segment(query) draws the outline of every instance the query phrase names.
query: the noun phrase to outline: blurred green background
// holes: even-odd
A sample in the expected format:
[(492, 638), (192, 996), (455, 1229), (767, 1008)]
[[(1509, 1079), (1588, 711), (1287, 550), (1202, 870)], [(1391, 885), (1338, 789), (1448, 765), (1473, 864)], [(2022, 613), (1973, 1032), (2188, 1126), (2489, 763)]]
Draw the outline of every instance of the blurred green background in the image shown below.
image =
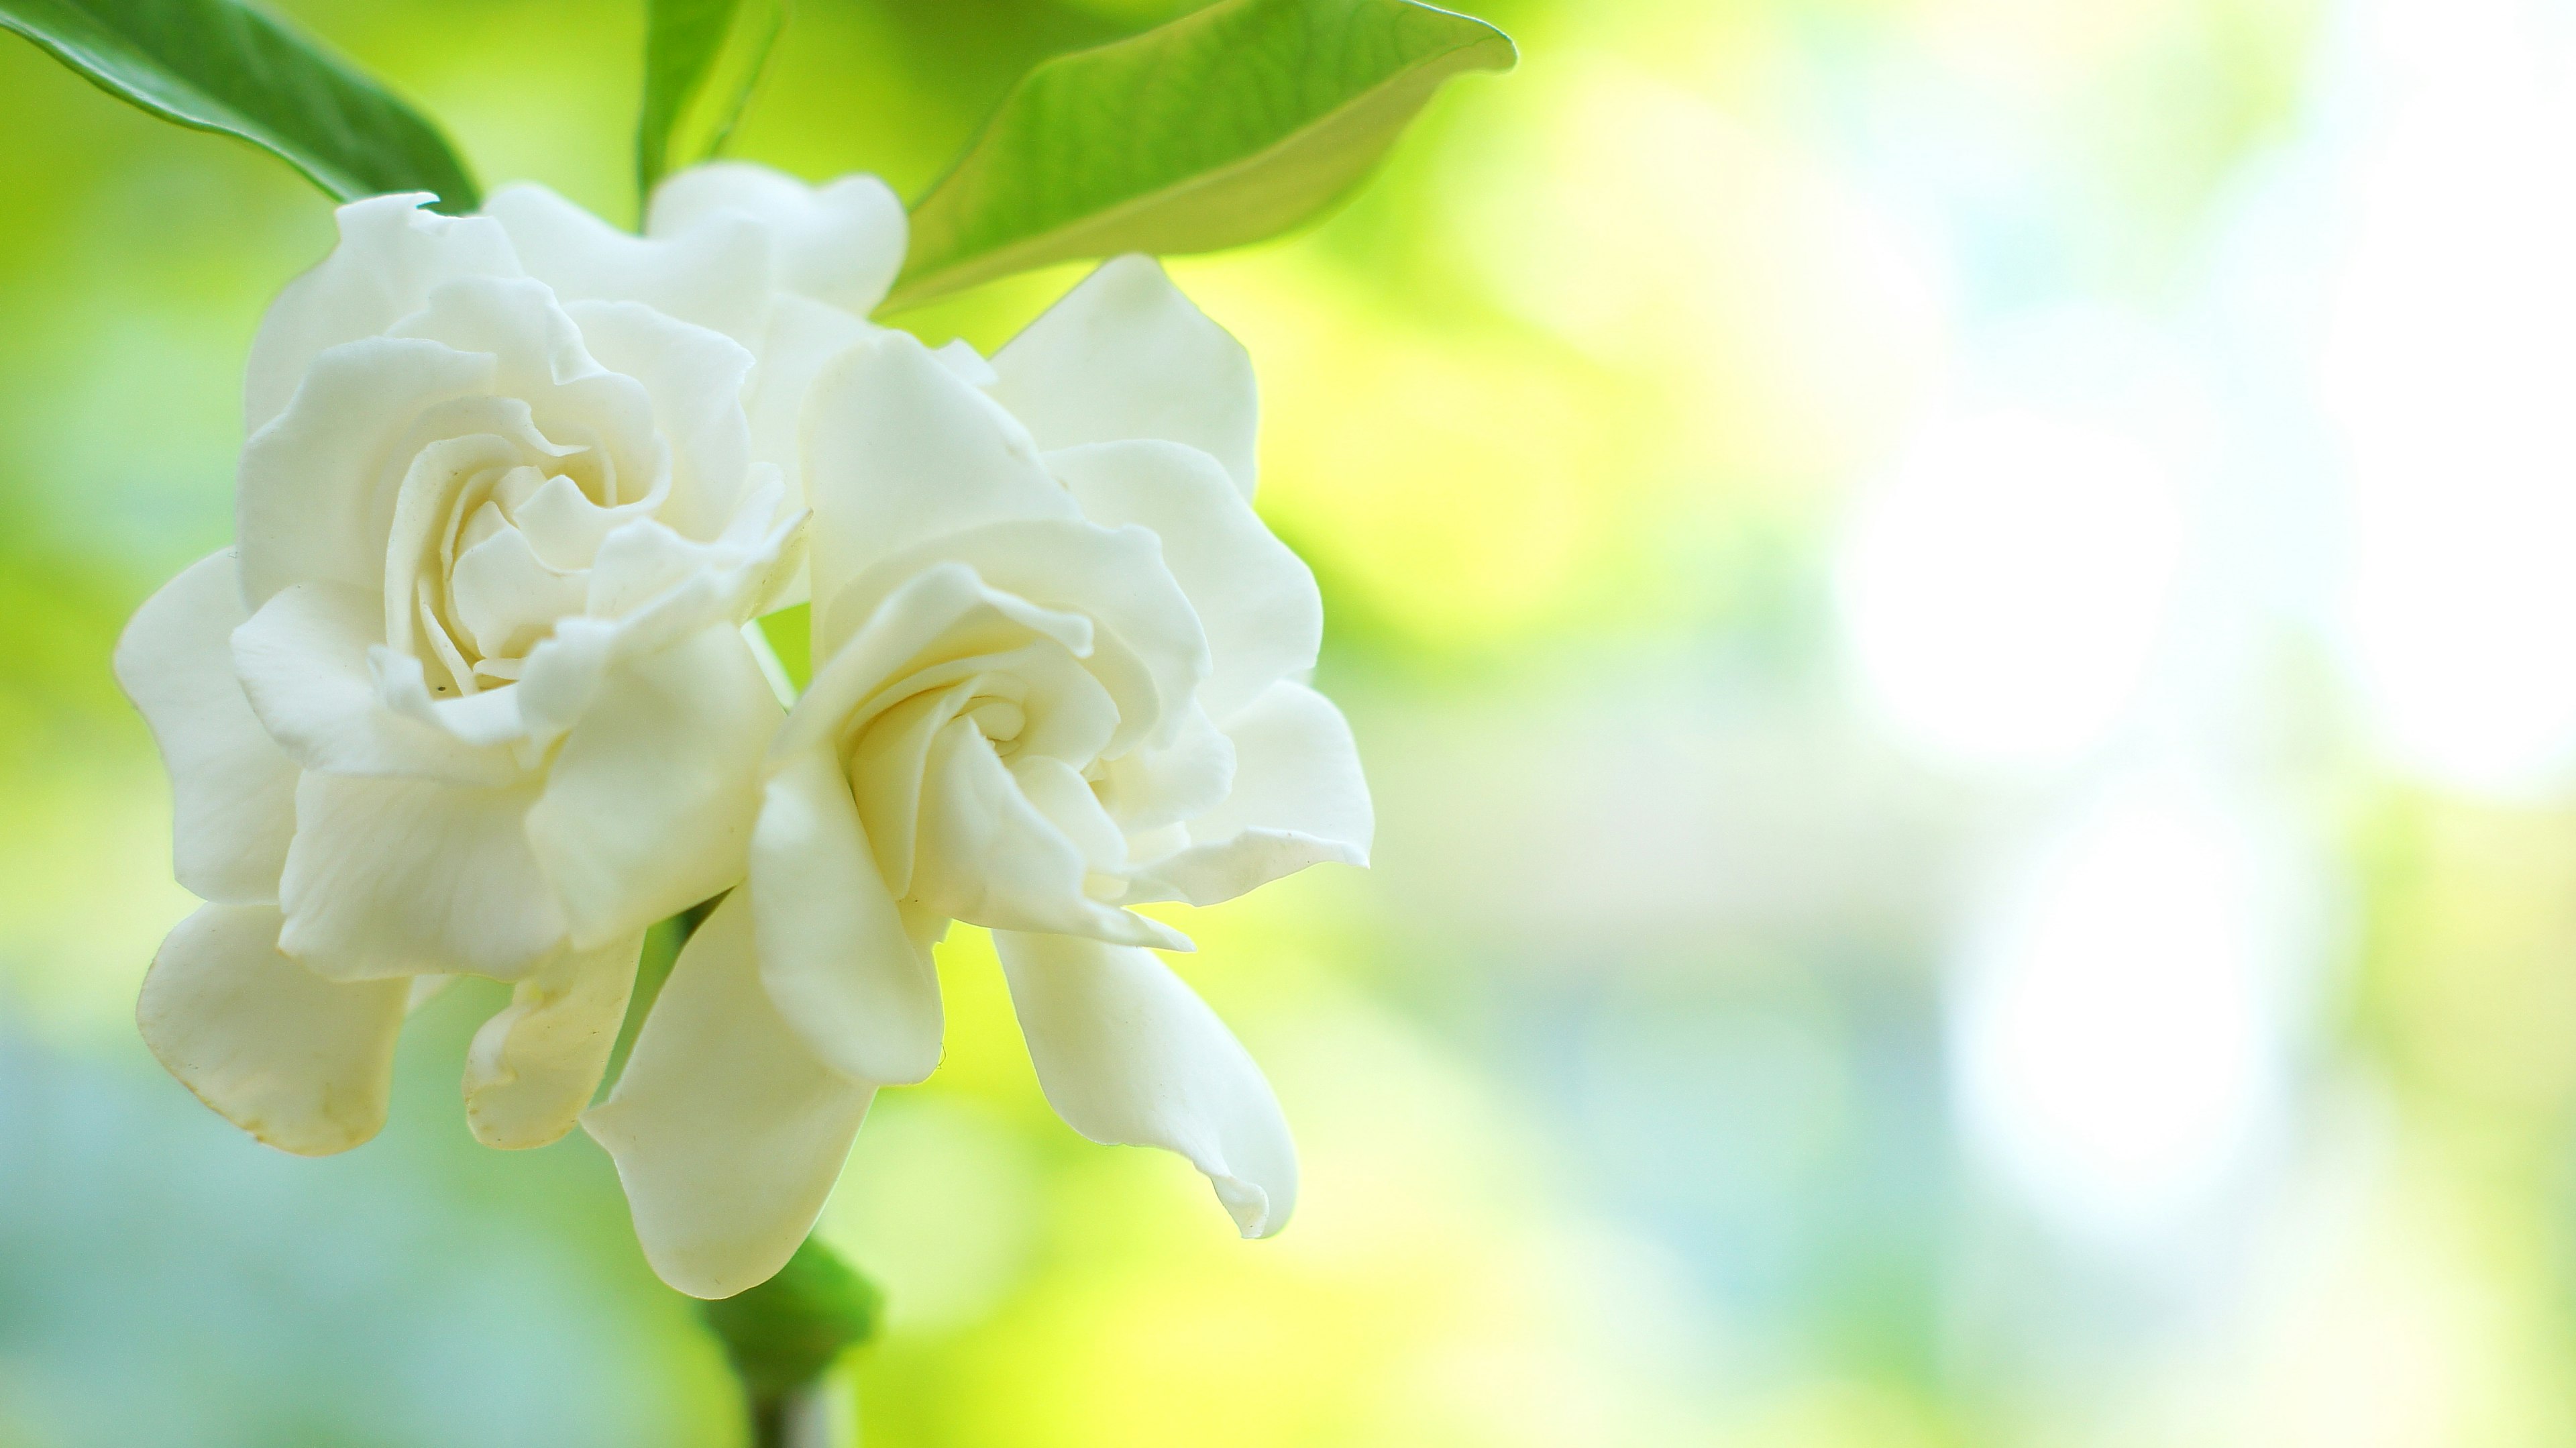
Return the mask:
[[(1265, 388), (1264, 512), (1322, 576), (1331, 624), (1321, 682), (1353, 716), (1382, 819), (1375, 870), (1319, 870), (1187, 921), (1203, 950), (1180, 964), (1265, 1063), (1300, 1137), (1306, 1188), (1288, 1233), (1247, 1245), (1180, 1160), (1081, 1143), (1043, 1105), (985, 943), (946, 946), (949, 1056), (929, 1085), (882, 1096), (822, 1228), (890, 1290), (891, 1335), (849, 1367), (871, 1445), (1932, 1448), (1936, 1445), (2524, 1445), (2576, 1442), (2576, 450), (2576, 6), (2513, 0), (1494, 0), (1524, 68), (1452, 86), (1357, 203), (1305, 236), (1174, 270), (1252, 348)], [(14, 40), (0, 51), (0, 1241), (0, 1445), (717, 1445), (740, 1435), (717, 1350), (639, 1259), (607, 1160), (582, 1137), (516, 1157), (471, 1144), (456, 1099), (463, 1042), (498, 994), (451, 991), (405, 1037), (393, 1124), (365, 1149), (317, 1163), (266, 1152), (193, 1103), (134, 1038), (129, 1006), (153, 945), (189, 903), (168, 878), (166, 786), (106, 667), (122, 619), (164, 576), (228, 539), (241, 358), (266, 300), (330, 245), (328, 204), (272, 159), (132, 113)], [(917, 194), (1029, 62), (1187, 9), (1154, 0), (803, 0), (735, 151), (814, 178), (868, 169)], [(531, 177), (625, 220), (641, 7), (583, 0), (299, 0), (284, 7), (443, 118), (488, 183)], [(992, 288), (909, 320), (994, 347), (1073, 279), (1061, 271)]]

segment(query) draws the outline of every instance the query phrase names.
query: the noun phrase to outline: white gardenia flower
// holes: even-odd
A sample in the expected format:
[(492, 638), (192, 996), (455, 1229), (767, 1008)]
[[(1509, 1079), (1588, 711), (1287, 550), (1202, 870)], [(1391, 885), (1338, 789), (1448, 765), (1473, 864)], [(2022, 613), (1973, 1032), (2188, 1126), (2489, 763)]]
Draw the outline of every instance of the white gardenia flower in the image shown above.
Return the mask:
[(953, 920), (991, 927), (1042, 1086), (1061, 1115), (1088, 1138), (1174, 1149), (1199, 1166), (1247, 1236), (1277, 1231), (1295, 1203), (1296, 1156), (1274, 1096), (1236, 1038), (1147, 947), (1187, 948), (1181, 936), (1126, 907), (1159, 899), (1211, 904), (1321, 860), (1364, 863), (1373, 819), (1349, 730), (1336, 708), (1302, 682), (1315, 660), (1322, 614), (1313, 578), (1252, 511), (1255, 389), (1243, 350), (1176, 291), (1150, 259), (1108, 263), (991, 360), (884, 330), (848, 341), (810, 376), (789, 437), (809, 506), (815, 676), (768, 751), (747, 875), (687, 945), (612, 1096), (584, 1124), (615, 1156), (648, 1258), (671, 1285), (710, 1298), (740, 1291), (775, 1272), (814, 1222), (877, 1086), (921, 1081), (938, 1061), (943, 1027), (931, 947)]
[(393, 1042), (409, 1004), (455, 972), (516, 981), (513, 1003), (477, 1034), (465, 1075), (472, 1128), (497, 1147), (537, 1146), (566, 1132), (594, 1091), (625, 1009), (644, 928), (740, 879), (779, 706), (740, 625), (794, 585), (797, 481), (758, 455), (751, 406), (769, 379), (758, 359), (774, 328), (820, 312), (852, 336), (901, 259), (902, 212), (882, 186), (862, 178), (817, 190), (750, 168), (719, 167), (673, 179), (656, 211), (680, 207), (654, 242), (624, 236), (537, 187), (500, 192), (484, 216), (448, 218), (420, 210), (426, 196), (379, 197), (341, 207), (339, 247), (274, 303), (249, 358), (236, 547), (201, 560), (139, 609), (117, 649), (116, 674), (150, 723), (174, 782), (177, 878), (208, 903), (170, 933), (147, 978), (137, 1016), (151, 1048), (202, 1100), (267, 1143), (310, 1155), (356, 1146), (383, 1123)]

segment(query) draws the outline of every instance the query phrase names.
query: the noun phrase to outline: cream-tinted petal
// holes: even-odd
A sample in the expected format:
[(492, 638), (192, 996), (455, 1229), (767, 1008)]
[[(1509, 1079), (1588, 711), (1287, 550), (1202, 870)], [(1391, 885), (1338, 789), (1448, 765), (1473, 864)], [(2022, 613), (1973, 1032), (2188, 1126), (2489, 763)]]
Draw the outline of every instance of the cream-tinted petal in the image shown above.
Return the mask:
[(1159, 540), (1164, 563), (1187, 597), (1206, 633), (1212, 666), (1199, 695), (1211, 714), (1225, 718), (1280, 678), (1302, 678), (1315, 664), (1322, 633), (1322, 601), (1312, 573), (1268, 528), (1209, 455), (1181, 444), (1151, 440), (1097, 444), (1047, 454), (1046, 463), (1073, 493), (1090, 522), (1109, 527), (1142, 526)]
[(1160, 922), (1098, 902), (1085, 891), (1090, 862), (1081, 847), (1022, 792), (1021, 784), (970, 720), (959, 718), (940, 730), (929, 748), (921, 794), (919, 834), (908, 900), (935, 914), (997, 929), (1076, 934), (1126, 945), (1189, 949), (1188, 939)]
[(423, 414), (443, 403), (488, 390), (495, 374), (494, 358), (419, 338), (370, 337), (332, 348), (313, 359), (289, 405), (245, 442), (237, 474), (236, 535), (246, 605), (255, 610), (279, 589), (305, 581), (335, 582), (373, 594), (382, 584), (395, 495), (410, 457), (401, 447)]
[(879, 601), (934, 568), (962, 562), (989, 589), (1050, 613), (1082, 617), (1094, 623), (1085, 665), (1118, 702), (1119, 724), (1106, 750), (1116, 755), (1140, 740), (1167, 740), (1180, 725), (1179, 712), (1208, 675), (1207, 643), (1187, 597), (1163, 563), (1158, 540), (1144, 528), (1103, 528), (1087, 522), (1056, 519), (1014, 519), (983, 523), (893, 552), (827, 598), (815, 636), (827, 655), (877, 611)]
[(469, 1047), (462, 1087), (470, 1129), (484, 1145), (513, 1150), (546, 1146), (571, 1130), (598, 1088), (627, 1009), (643, 938), (639, 931), (590, 951), (566, 950), (514, 986), (511, 1004), (484, 1022)]
[(810, 1231), (844, 1163), (876, 1087), (828, 1070), (781, 1015), (761, 983), (750, 903), (738, 893), (727, 897), (691, 938), (657, 999), (610, 1099), (583, 1115), (583, 1125), (614, 1158), (646, 1257), (666, 1284), (691, 1295), (713, 1299), (737, 1294), (775, 1275)]
[(1209, 1007), (1149, 951), (1062, 936), (996, 932), (995, 939), (1018, 1018), (1046, 1097), (1069, 1126), (1095, 1142), (1159, 1147), (1181, 1154), (1211, 1180), (1219, 1198), (1246, 1237), (1268, 1236), (1283, 1228), (1295, 1205), (1298, 1175), (1294, 1146), (1277, 1100), (1250, 1055)]
[(669, 648), (623, 660), (608, 668), (589, 707), (567, 735), (525, 825), (528, 845), (560, 900), (577, 946), (601, 944), (712, 896), (740, 878), (759, 802), (759, 763), (782, 714), (741, 633), (728, 623), (709, 626)]
[(788, 760), (768, 781), (752, 846), (749, 890), (759, 946), (760, 972), (771, 998), (819, 1059), (851, 1078), (897, 1085), (914, 1083), (930, 1075), (940, 1057), (943, 1012), (929, 948), (915, 940), (883, 878), (839, 762), (825, 750), (813, 750)]
[[(232, 633), (232, 658), (250, 705), (268, 734), (302, 767), (345, 774), (414, 777), (488, 786), (506, 783), (519, 772), (505, 750), (467, 740), (418, 713), (398, 711), (387, 704), (387, 680), (402, 686), (422, 713), (428, 701), (415, 661), (376, 653), (381, 635), (382, 607), (373, 596), (345, 585), (311, 582), (279, 591)], [(397, 678), (381, 666), (410, 664)]]
[(1155, 438), (1186, 444), (1215, 457), (1247, 500), (1254, 492), (1258, 397), (1250, 359), (1239, 342), (1199, 311), (1151, 258), (1133, 254), (1106, 262), (1002, 349), (992, 360), (998, 379), (991, 394), (1019, 418), (1044, 450), (1128, 439)]
[(403, 779), (349, 777), (306, 772), (297, 789), (298, 830), (284, 869), (280, 898), (287, 918), (279, 947), (317, 973), (334, 981), (452, 971), (514, 980), (526, 976), (563, 946), (566, 917), (528, 845), (524, 818), (537, 797), (537, 782), (493, 790)]
[(318, 977), (276, 949), (283, 917), (274, 905), (204, 905), (174, 928), (154, 958), (138, 1002), (137, 1021), (145, 1041), (167, 1069), (212, 1109), (269, 1145), (301, 1155), (325, 1155), (349, 1149), (373, 1137), (387, 1117), (395, 1043), (404, 1018), (409, 983), (399, 979), (335, 982)]
[(294, 824), (294, 791), (298, 767), (269, 736), (252, 710), (234, 669), (230, 634), (244, 619), (234, 555), (228, 550), (210, 555), (181, 573), (139, 608), (119, 639), (113, 660), (116, 678), (150, 725), (171, 780), (174, 810), (174, 868), (178, 882), (203, 899), (232, 904), (273, 903)]
[(674, 490), (655, 512), (659, 521), (700, 542), (715, 538), (733, 518), (748, 489), (751, 440), (743, 393), (754, 366), (753, 354), (728, 337), (631, 302), (582, 301), (566, 307), (582, 331), (585, 346), (600, 365), (640, 383), (652, 401), (659, 431), (674, 449)]

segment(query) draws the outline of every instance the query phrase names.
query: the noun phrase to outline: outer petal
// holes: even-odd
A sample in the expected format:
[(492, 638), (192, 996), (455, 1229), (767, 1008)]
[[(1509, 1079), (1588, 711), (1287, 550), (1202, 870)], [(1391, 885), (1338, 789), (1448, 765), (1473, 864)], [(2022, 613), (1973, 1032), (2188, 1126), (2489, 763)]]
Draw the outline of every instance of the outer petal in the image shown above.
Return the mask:
[(373, 1136), (386, 1120), (396, 1039), (404, 1018), (409, 983), (399, 980), (336, 983), (321, 979), (277, 951), (281, 914), (273, 905), (205, 905), (181, 922), (164, 941), (144, 982), (136, 1014), (143, 1038), (168, 1070), (209, 1106), (268, 1145), (301, 1155), (328, 1155), (360, 1144)]
[(756, 339), (764, 321), (772, 270), (771, 242), (764, 229), (748, 217), (720, 217), (682, 234), (649, 240), (629, 235), (541, 185), (519, 182), (489, 196), (483, 210), (502, 225), (529, 274), (548, 284), (563, 301), (638, 301), (667, 316), (724, 333), (746, 343)]
[(395, 455), (422, 413), (442, 402), (486, 390), (496, 374), (495, 358), (422, 338), (370, 337), (335, 347), (313, 359), (291, 404), (246, 441), (237, 474), (236, 528), (245, 602), (254, 610), (281, 588), (304, 581), (333, 581), (373, 593), (383, 586), (387, 534), (406, 456)]
[(244, 619), (234, 555), (228, 550), (207, 556), (172, 580), (139, 609), (119, 640), (114, 659), (115, 676), (151, 727), (172, 781), (176, 879), (201, 898), (227, 903), (273, 903), (294, 824), (294, 789), (298, 769), (261, 727), (235, 674), (229, 635)]
[(773, 1276), (811, 1229), (846, 1158), (876, 1087), (834, 1074), (815, 1058), (763, 990), (755, 955), (751, 906), (739, 892), (724, 901), (690, 940), (650, 1014), (610, 1100), (584, 1114), (583, 1125), (614, 1157), (646, 1256), (665, 1283), (697, 1297), (733, 1296)]
[(464, 1076), (464, 1094), (470, 1127), (483, 1144), (507, 1150), (544, 1146), (571, 1131), (599, 1085), (628, 1006), (643, 938), (639, 931), (594, 951), (565, 951), (514, 988), (512, 1003), (489, 1019), (472, 1040)]
[(815, 515), (810, 546), (814, 598), (831, 601), (846, 581), (877, 560), (904, 548), (978, 524), (1017, 519), (1080, 519), (1074, 501), (1040, 464), (1021, 427), (906, 333), (882, 331), (823, 370), (808, 408), (805, 485)]
[(427, 192), (370, 197), (339, 207), (336, 216), (341, 240), (320, 265), (288, 285), (268, 310), (250, 350), (245, 393), (246, 431), (256, 433), (284, 409), (316, 358), (333, 346), (382, 333), (418, 308), (436, 285), (466, 275), (517, 276), (520, 268), (502, 228), (486, 217), (450, 217), (419, 209), (433, 199)]
[(779, 286), (866, 316), (883, 298), (904, 260), (908, 235), (905, 210), (892, 190), (874, 176), (851, 175), (817, 187), (768, 168), (741, 162), (717, 162), (698, 166), (668, 178), (656, 189), (648, 211), (647, 235), (681, 238), (720, 221), (728, 211), (753, 217), (767, 228), (776, 251)]
[(791, 758), (768, 782), (751, 852), (750, 893), (759, 946), (760, 974), (772, 1000), (816, 1056), (847, 1077), (907, 1085), (925, 1079), (939, 1062), (943, 1014), (926, 929), (915, 932), (885, 885), (839, 762), (828, 750), (816, 749)]
[(1240, 344), (1179, 292), (1152, 258), (1132, 254), (1108, 261), (1001, 350), (992, 361), (998, 378), (991, 395), (1018, 416), (1045, 451), (1123, 439), (1158, 438), (1184, 443), (1216, 457), (1246, 499), (1254, 493), (1257, 391), (1249, 358)]
[(1189, 599), (1206, 634), (1213, 667), (1198, 697), (1214, 717), (1230, 716), (1278, 678), (1301, 677), (1315, 665), (1322, 632), (1322, 602), (1311, 570), (1270, 531), (1209, 455), (1180, 444), (1149, 440), (1093, 445), (1052, 453), (1044, 460), (1075, 496), (1088, 520), (1104, 526), (1136, 525), (1151, 530), (1160, 542), (1164, 562)]
[(577, 948), (603, 944), (710, 897), (741, 878), (759, 798), (759, 763), (782, 712), (740, 632), (728, 622), (702, 629), (675, 646), (612, 666), (579, 723), (568, 734), (526, 823), (527, 845), (561, 900)]
[(996, 945), (1034, 1065), (1050, 1103), (1073, 1129), (1097, 1143), (1157, 1146), (1184, 1155), (1206, 1176), (1245, 1237), (1269, 1236), (1284, 1226), (1294, 1207), (1298, 1183), (1294, 1147), (1277, 1101), (1251, 1057), (1206, 1004), (1148, 951), (1067, 937), (995, 932)]
[(565, 915), (528, 847), (523, 820), (536, 795), (536, 785), (484, 789), (408, 780), (305, 774), (297, 791), (298, 831), (286, 862), (280, 897), (287, 917), (280, 948), (325, 978), (343, 980), (452, 971), (518, 980), (563, 947)]
[(1234, 788), (1222, 804), (1189, 824), (1190, 847), (1137, 873), (1134, 899), (1175, 898), (1202, 905), (1224, 900), (1313, 864), (1328, 861), (1365, 866), (1373, 831), (1373, 809), (1347, 722), (1330, 702), (1304, 685), (1281, 680), (1223, 727), (1235, 746)]

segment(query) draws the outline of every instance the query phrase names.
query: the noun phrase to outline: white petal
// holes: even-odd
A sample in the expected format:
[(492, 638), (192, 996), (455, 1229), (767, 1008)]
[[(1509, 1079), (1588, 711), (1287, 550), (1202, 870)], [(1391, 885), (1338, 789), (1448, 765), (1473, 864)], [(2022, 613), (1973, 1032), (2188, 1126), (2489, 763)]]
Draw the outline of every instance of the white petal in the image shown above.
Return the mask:
[(268, 310), (250, 350), (245, 393), (246, 432), (256, 433), (283, 410), (317, 357), (332, 346), (379, 334), (420, 307), (431, 289), (445, 281), (468, 275), (518, 276), (520, 268), (501, 226), (486, 217), (450, 217), (419, 209), (431, 199), (425, 192), (370, 197), (341, 206), (336, 213), (340, 239), (334, 251), (319, 265), (288, 285)]
[(1258, 1066), (1213, 1011), (1150, 952), (1064, 937), (996, 932), (995, 940), (1018, 1017), (1044, 1092), (1061, 1117), (1080, 1134), (1098, 1143), (1155, 1146), (1184, 1155), (1206, 1176), (1245, 1237), (1269, 1236), (1286, 1225), (1297, 1196), (1297, 1159), (1284, 1117)]
[[(505, 750), (464, 740), (437, 723), (389, 707), (373, 648), (381, 638), (382, 610), (377, 598), (343, 584), (302, 584), (279, 591), (232, 635), (232, 658), (252, 708), (267, 732), (302, 767), (339, 773), (415, 777), (485, 785), (504, 784), (519, 772)], [(409, 679), (417, 688), (417, 662), (406, 658), (387, 661), (410, 664)]]
[(1203, 905), (1230, 898), (1321, 861), (1366, 866), (1373, 830), (1373, 808), (1347, 723), (1332, 703), (1303, 685), (1282, 680), (1223, 726), (1236, 751), (1235, 787), (1222, 804), (1189, 824), (1190, 847), (1136, 875), (1137, 899), (1172, 898)]
[(906, 1085), (928, 1077), (940, 1058), (942, 1024), (940, 997), (925, 928), (935, 918), (909, 924), (886, 886), (837, 758), (815, 749), (791, 760), (768, 781), (750, 858), (750, 894), (759, 945), (760, 971), (771, 998), (818, 1057), (849, 1078)]
[(728, 1297), (766, 1280), (782, 1267), (811, 1229), (845, 1161), (875, 1088), (835, 1074), (815, 1058), (772, 1003), (759, 978), (750, 905), (737, 894), (726, 899), (692, 937), (656, 1001), (610, 1099), (583, 1116), (584, 1127), (614, 1157), (646, 1257), (666, 1284), (700, 1298)]
[(528, 847), (523, 820), (538, 791), (533, 783), (500, 790), (408, 780), (347, 777), (307, 772), (298, 787), (298, 830), (285, 866), (280, 895), (287, 918), (280, 948), (326, 978), (342, 980), (445, 971), (519, 979), (550, 957), (565, 942), (565, 917)]
[(828, 653), (900, 587), (941, 564), (964, 563), (989, 587), (1047, 611), (1086, 617), (1098, 625), (1085, 664), (1117, 700), (1121, 720), (1107, 752), (1119, 754), (1143, 738), (1167, 741), (1180, 726), (1179, 712), (1208, 674), (1207, 642), (1186, 596), (1162, 562), (1159, 541), (1142, 528), (1105, 529), (1079, 520), (1029, 519), (988, 522), (930, 540), (887, 556), (825, 599), (816, 640)]
[(697, 166), (666, 179), (655, 191), (648, 213), (647, 234), (656, 238), (689, 236), (733, 211), (755, 218), (769, 230), (776, 250), (779, 285), (864, 316), (878, 305), (902, 264), (907, 244), (907, 221), (902, 203), (883, 182), (872, 176), (850, 175), (816, 187), (768, 168), (740, 162), (717, 162)]
[(1195, 703), (1188, 709), (1184, 725), (1168, 746), (1138, 748), (1108, 763), (1102, 783), (1105, 804), (1122, 829), (1132, 834), (1184, 824), (1219, 806), (1232, 791), (1235, 766), (1234, 744)]
[(1105, 263), (1000, 351), (992, 361), (1000, 378), (992, 395), (1024, 422), (1043, 450), (1127, 439), (1158, 438), (1186, 444), (1215, 457), (1247, 500), (1254, 492), (1258, 399), (1251, 363), (1240, 343), (1200, 312), (1149, 257), (1130, 254)]
[(575, 302), (566, 309), (582, 329), (585, 346), (600, 365), (638, 381), (651, 398), (661, 435), (672, 444), (675, 470), (672, 493), (655, 516), (687, 536), (703, 541), (714, 539), (732, 519), (749, 485), (750, 431), (743, 400), (744, 386), (754, 367), (753, 354), (723, 335), (681, 322), (636, 303)]
[(209, 1106), (266, 1144), (301, 1155), (325, 1155), (349, 1149), (373, 1137), (387, 1116), (395, 1043), (404, 1018), (409, 983), (400, 979), (341, 983), (323, 980), (276, 950), (282, 915), (273, 905), (204, 905), (174, 928), (158, 951), (143, 986), (136, 1015), (144, 1040), (168, 1070)]
[(373, 593), (382, 587), (395, 494), (411, 456), (396, 454), (422, 414), (442, 402), (488, 390), (495, 374), (494, 359), (423, 339), (376, 337), (336, 347), (314, 358), (290, 404), (246, 441), (237, 474), (236, 530), (245, 601), (254, 610), (279, 589), (300, 582), (329, 580)]
[(1212, 668), (1199, 696), (1212, 715), (1222, 718), (1236, 711), (1278, 678), (1301, 677), (1315, 665), (1322, 632), (1322, 602), (1312, 572), (1267, 527), (1208, 454), (1173, 442), (1135, 441), (1086, 446), (1049, 454), (1044, 460), (1073, 493), (1089, 521), (1105, 526), (1137, 525), (1151, 531), (1160, 542), (1164, 562), (1188, 598), (1207, 636)]
[(998, 929), (1077, 934), (1123, 944), (1189, 949), (1188, 939), (1162, 923), (1094, 900), (1085, 891), (1090, 864), (1081, 848), (1025, 795), (1018, 780), (970, 721), (958, 718), (939, 731), (929, 750), (921, 796), (921, 819), (909, 900), (938, 915)]
[(1043, 638), (1079, 658), (1092, 652), (1093, 629), (1087, 617), (1041, 609), (984, 585), (972, 567), (949, 561), (922, 569), (864, 612), (844, 608), (851, 625), (841, 641), (823, 647), (827, 632), (818, 624), (815, 631), (816, 657), (823, 659), (774, 751), (781, 756), (803, 750), (851, 721), (852, 713), (897, 677), (916, 668), (923, 657), (962, 658)]
[(821, 375), (809, 406), (805, 485), (815, 517), (810, 543), (815, 598), (831, 601), (846, 581), (888, 554), (961, 529), (998, 520), (1041, 518), (1079, 520), (1072, 497), (1040, 465), (1024, 431), (980, 392), (958, 379), (910, 335), (887, 330), (845, 353)]
[[(851, 348), (875, 334), (876, 328), (843, 310), (804, 297), (782, 296), (776, 302), (745, 401), (752, 439), (752, 457), (779, 468), (798, 507), (806, 501), (804, 446), (805, 423), (817, 381), (828, 365)], [(810, 585), (800, 570), (770, 606), (783, 607), (810, 599)]]
[(294, 788), (298, 769), (262, 728), (234, 671), (230, 634), (244, 619), (235, 560), (230, 550), (211, 554), (180, 574), (138, 609), (119, 640), (113, 661), (116, 677), (152, 729), (173, 785), (175, 878), (200, 898), (231, 904), (273, 903), (294, 823)]
[(542, 186), (518, 182), (490, 195), (482, 208), (505, 228), (528, 274), (546, 283), (564, 301), (637, 301), (669, 317), (748, 342), (756, 338), (764, 319), (772, 267), (772, 246), (764, 228), (745, 218), (719, 218), (684, 235), (644, 240), (624, 232)]
[(482, 1143), (505, 1150), (546, 1146), (572, 1129), (598, 1087), (628, 1007), (643, 937), (639, 931), (591, 952), (566, 950), (515, 986), (511, 1004), (485, 1022), (469, 1047), (463, 1086), (470, 1128)]
[(740, 879), (759, 799), (759, 765), (782, 713), (740, 633), (728, 623), (704, 628), (674, 647), (622, 661), (608, 669), (590, 706), (567, 736), (526, 824), (527, 841), (563, 903), (577, 945), (601, 944), (706, 899)]

